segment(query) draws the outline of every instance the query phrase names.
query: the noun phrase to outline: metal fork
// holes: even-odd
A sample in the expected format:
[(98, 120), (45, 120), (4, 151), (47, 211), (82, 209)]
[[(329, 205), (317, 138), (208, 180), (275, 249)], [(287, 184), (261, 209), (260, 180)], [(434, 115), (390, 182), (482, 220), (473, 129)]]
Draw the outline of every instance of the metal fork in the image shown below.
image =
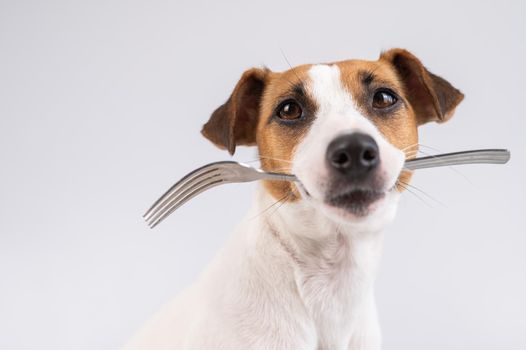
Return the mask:
[(233, 161), (221, 161), (208, 164), (193, 171), (185, 176), (175, 184), (153, 204), (150, 208), (143, 216), (151, 228), (156, 226), (174, 211), (192, 198), (205, 191), (216, 186), (229, 183), (240, 183), (266, 179), (270, 180), (287, 181), (297, 181), (297, 178), (293, 175), (268, 172), (254, 168), (246, 164)]
[[(208, 164), (189, 173), (175, 184), (155, 202), (143, 216), (150, 228), (154, 227), (189, 200), (201, 193), (216, 186), (229, 183), (240, 183), (260, 180), (299, 181), (295, 175), (267, 172), (254, 168), (246, 164), (230, 161), (222, 161)], [(488, 149), (450, 153), (407, 160), (403, 168), (410, 171), (418, 169), (453, 165), (483, 163), (492, 164), (505, 164), (510, 158), (510, 152), (502, 149)]]

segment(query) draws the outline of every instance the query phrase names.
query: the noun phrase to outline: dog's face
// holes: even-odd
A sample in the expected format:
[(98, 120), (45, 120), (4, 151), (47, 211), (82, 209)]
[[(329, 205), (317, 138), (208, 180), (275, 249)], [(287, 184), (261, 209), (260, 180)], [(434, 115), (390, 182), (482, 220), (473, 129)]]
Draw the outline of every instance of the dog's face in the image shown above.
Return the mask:
[(227, 102), (216, 110), (203, 129), (203, 134), (218, 146), (234, 153), (236, 145), (257, 145), (263, 168), (268, 171), (292, 173), (298, 177), (299, 183), (267, 181), (265, 187), (277, 200), (285, 198), (289, 201), (304, 201), (337, 222), (364, 225), (386, 221), (393, 216), (399, 194), (410, 179), (410, 173), (402, 170), (405, 159), (415, 155), (418, 145), (418, 126), (430, 121), (444, 122), (450, 118), (464, 96), (445, 80), (427, 71), (417, 58), (405, 50), (394, 49), (382, 54), (377, 61), (352, 60), (328, 64), (304, 65), (279, 74), (265, 69), (252, 69), (244, 73)]

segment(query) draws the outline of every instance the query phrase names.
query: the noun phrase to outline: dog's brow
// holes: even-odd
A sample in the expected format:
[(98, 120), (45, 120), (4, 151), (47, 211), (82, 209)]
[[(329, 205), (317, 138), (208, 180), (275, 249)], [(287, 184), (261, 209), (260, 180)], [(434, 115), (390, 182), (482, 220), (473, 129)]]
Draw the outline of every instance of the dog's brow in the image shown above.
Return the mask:
[(368, 71), (363, 71), (359, 73), (359, 75), (361, 78), (362, 83), (367, 86), (371, 84), (375, 79), (375, 75), (372, 72)]
[(301, 99), (307, 98), (307, 93), (305, 89), (304, 85), (301, 81), (300, 83), (291, 84), (290, 90), (289, 90), (284, 93), (280, 95), (280, 99), (282, 99), (294, 96), (295, 97)]
[(306, 97), (306, 94), (305, 89), (303, 85), (303, 83), (298, 83), (296, 84), (295, 84), (292, 90), (294, 94), (295, 94), (302, 97)]
[(396, 92), (398, 90), (397, 85), (387, 79), (385, 79), (381, 76), (376, 75), (371, 71), (362, 71), (358, 73), (359, 78), (364, 88), (369, 88), (372, 86), (376, 86), (381, 85), (392, 90)]

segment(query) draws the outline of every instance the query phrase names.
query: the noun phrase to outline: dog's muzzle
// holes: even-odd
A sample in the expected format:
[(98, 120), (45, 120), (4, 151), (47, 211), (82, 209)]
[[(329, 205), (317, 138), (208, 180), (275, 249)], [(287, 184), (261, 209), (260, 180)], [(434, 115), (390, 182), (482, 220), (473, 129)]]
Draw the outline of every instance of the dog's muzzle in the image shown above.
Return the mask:
[(383, 182), (379, 175), (380, 161), (380, 153), (378, 145), (371, 136), (361, 133), (344, 134), (336, 138), (331, 142), (327, 148), (326, 155), (326, 164), (329, 171), (331, 184), (325, 200), (327, 204), (347, 210), (357, 215), (366, 215), (371, 204), (384, 196), (383, 186)]

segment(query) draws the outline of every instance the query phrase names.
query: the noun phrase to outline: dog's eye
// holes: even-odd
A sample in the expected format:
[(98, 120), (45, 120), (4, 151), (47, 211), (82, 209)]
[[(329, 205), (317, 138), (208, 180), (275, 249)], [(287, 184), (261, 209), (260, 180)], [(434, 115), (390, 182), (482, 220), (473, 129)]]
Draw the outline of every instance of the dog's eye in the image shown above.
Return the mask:
[(397, 97), (392, 93), (388, 91), (384, 90), (379, 90), (374, 94), (372, 103), (374, 108), (379, 109), (384, 109), (393, 105), (398, 101)]
[(302, 114), (302, 110), (299, 104), (292, 100), (291, 100), (283, 102), (278, 108), (277, 111), (277, 115), (280, 119), (289, 120), (293, 120), (301, 118)]

